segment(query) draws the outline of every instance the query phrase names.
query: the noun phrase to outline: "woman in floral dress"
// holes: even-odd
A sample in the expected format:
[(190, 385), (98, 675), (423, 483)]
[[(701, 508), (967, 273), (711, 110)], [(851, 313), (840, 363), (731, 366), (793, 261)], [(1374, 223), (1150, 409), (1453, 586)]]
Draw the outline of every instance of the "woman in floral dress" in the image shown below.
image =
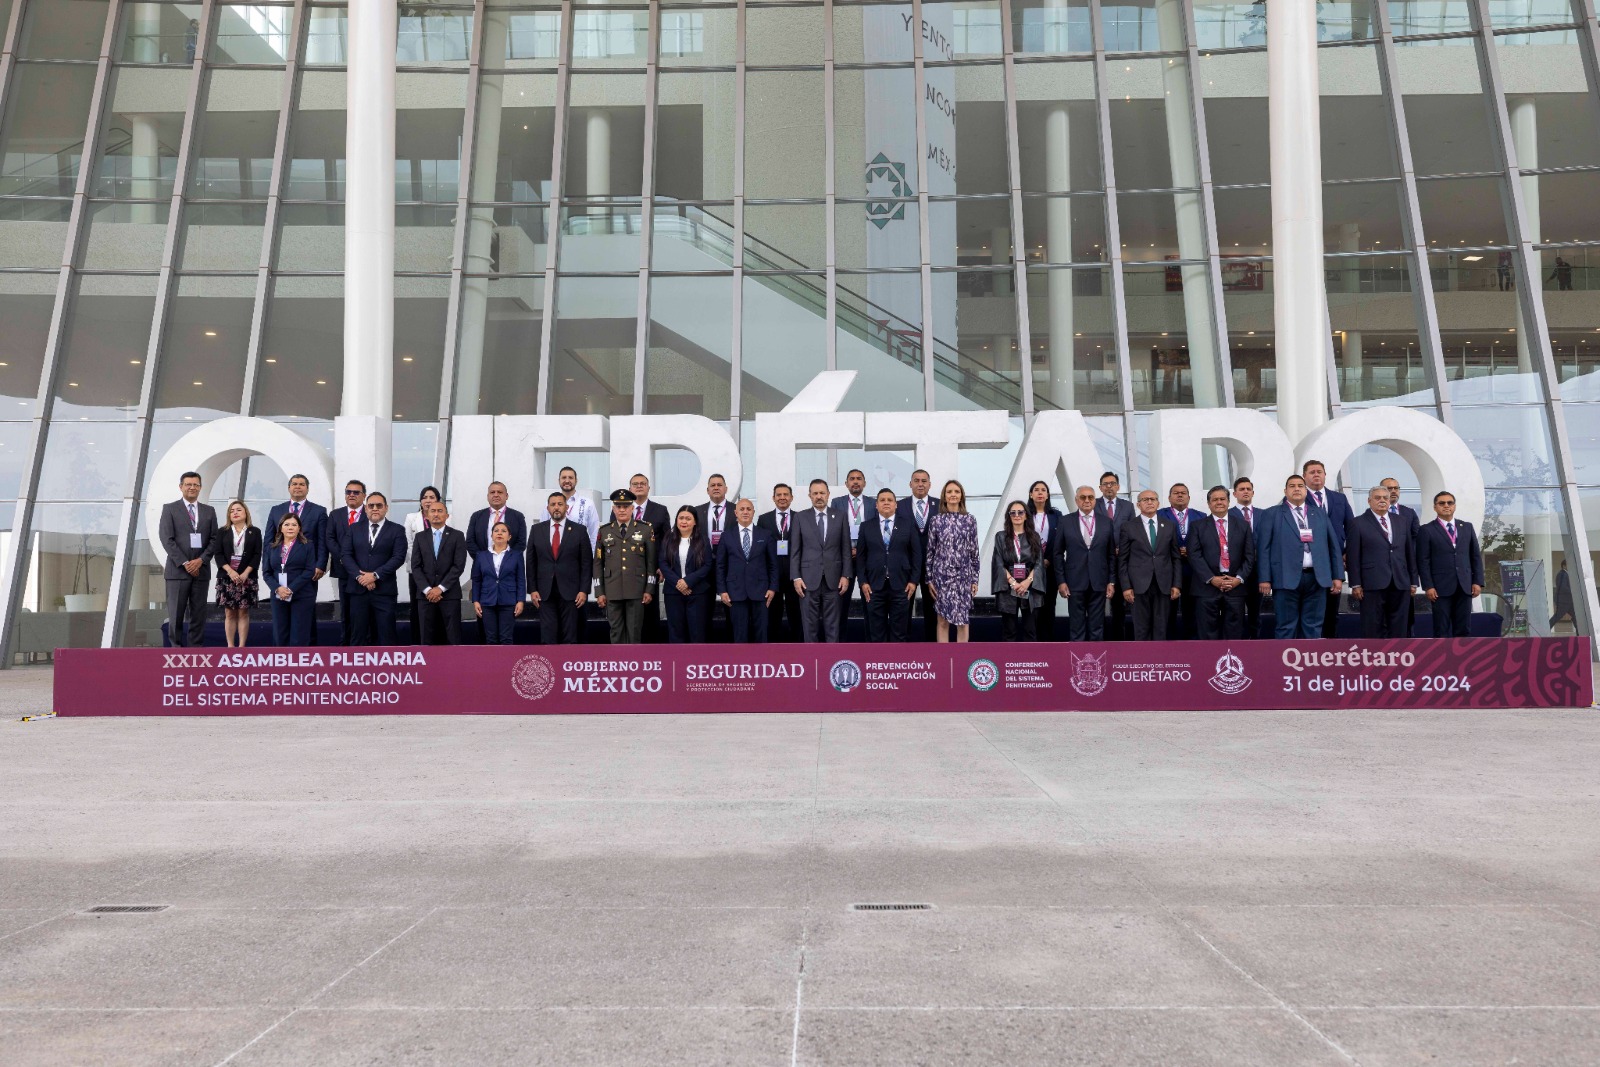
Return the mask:
[(969, 616), (977, 590), (980, 564), (976, 520), (967, 511), (964, 488), (959, 481), (951, 480), (945, 483), (941, 493), (939, 512), (930, 519), (926, 559), (927, 581), (933, 592), (938, 620), (937, 639), (941, 642), (950, 642), (950, 627), (956, 628), (955, 641), (969, 641)]

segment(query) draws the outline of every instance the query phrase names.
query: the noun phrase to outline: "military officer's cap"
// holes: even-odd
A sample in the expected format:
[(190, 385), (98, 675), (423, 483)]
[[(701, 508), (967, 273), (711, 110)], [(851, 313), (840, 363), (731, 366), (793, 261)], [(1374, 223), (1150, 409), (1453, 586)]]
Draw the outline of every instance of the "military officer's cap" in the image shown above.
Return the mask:
[(613, 492), (610, 497), (610, 501), (613, 506), (624, 505), (631, 505), (637, 502), (637, 496), (630, 490), (625, 488), (620, 488)]

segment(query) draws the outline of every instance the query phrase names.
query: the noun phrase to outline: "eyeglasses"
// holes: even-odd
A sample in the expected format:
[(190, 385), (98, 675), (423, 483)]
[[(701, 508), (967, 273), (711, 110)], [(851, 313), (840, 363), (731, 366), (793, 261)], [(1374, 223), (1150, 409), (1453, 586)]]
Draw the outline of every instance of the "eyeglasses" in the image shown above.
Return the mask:
[(1012, 517), (1026, 517), (1026, 512), (1021, 510), (1013, 510), (1008, 513)]
[(348, 489), (344, 492), (346, 496), (361, 496), (363, 491), (355, 489)]

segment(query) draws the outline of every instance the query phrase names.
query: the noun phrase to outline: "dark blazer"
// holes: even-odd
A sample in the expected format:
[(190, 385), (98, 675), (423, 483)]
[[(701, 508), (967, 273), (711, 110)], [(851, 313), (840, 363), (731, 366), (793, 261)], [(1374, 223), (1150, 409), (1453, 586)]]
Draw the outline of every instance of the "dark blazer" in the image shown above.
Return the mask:
[(1058, 572), (1051, 577), (1055, 585), (1066, 584), (1073, 595), (1078, 596), (1098, 590), (1103, 597), (1105, 587), (1116, 581), (1116, 532), (1105, 519), (1102, 511), (1095, 513), (1095, 528), (1090, 544), (1086, 546), (1081, 531), (1079, 513), (1075, 510), (1072, 515), (1061, 520), (1059, 531), (1052, 534), (1058, 563)]
[[(259, 573), (261, 560), (263, 540), (262, 531), (254, 526), (247, 526), (241, 556), (241, 570), (247, 568)], [(233, 548), (233, 541), (230, 527), (222, 527), (217, 530), (211, 545), (210, 554), (217, 562), (219, 569), (231, 559)]]
[[(160, 518), (159, 535), (165, 558), (164, 577), (171, 580), (186, 580), (191, 578), (182, 564), (197, 558), (203, 559), (202, 565), (193, 578), (204, 580), (211, 577), (209, 561), (213, 553), (218, 524), (215, 509), (204, 503), (196, 502), (196, 523), (191, 527), (186, 504), (180, 499), (164, 505)], [(201, 535), (200, 548), (191, 548), (191, 534), (197, 532)]]
[(914, 517), (902, 518), (897, 515), (893, 522), (889, 544), (885, 545), (882, 535), (882, 516), (874, 512), (873, 518), (861, 525), (854, 569), (858, 583), (871, 586), (878, 593), (886, 585), (901, 589), (908, 584), (920, 584), (924, 570), (924, 540), (916, 527)]
[(1385, 537), (1375, 514), (1369, 510), (1352, 519), (1346, 530), (1346, 561), (1350, 584), (1364, 589), (1411, 588), (1416, 578), (1416, 551), (1408, 523), (1403, 518), (1390, 520), (1393, 542)]
[[(665, 543), (668, 531), (672, 523), (672, 517), (665, 506), (653, 500), (647, 500), (644, 507), (643, 520), (652, 526), (655, 536), (655, 543), (658, 549)], [(607, 517), (601, 524), (602, 526), (611, 519)]]
[[(918, 532), (923, 558), (923, 569), (918, 579), (919, 583), (926, 580), (926, 563), (928, 532), (931, 527), (933, 517), (938, 513), (937, 502), (931, 493), (925, 499), (926, 507), (925, 526)], [(897, 503), (896, 522), (908, 522), (912, 530), (917, 530), (913, 496), (908, 496), (900, 499)]]
[[(709, 544), (712, 527), (711, 502), (707, 502), (694, 506), (700, 528), (703, 530)], [(721, 532), (725, 533), (731, 528), (737, 525), (737, 519), (735, 513), (735, 502), (731, 497), (724, 500), (721, 527)], [(660, 544), (665, 545), (664, 539)]]
[(385, 519), (375, 540), (369, 545), (370, 521), (363, 519), (348, 530), (341, 539), (344, 549), (343, 562), (348, 582), (354, 584), (360, 572), (374, 573), (378, 580), (372, 594), (398, 596), (396, 574), (404, 567), (406, 555), (406, 532), (402, 524)]
[(1472, 585), (1484, 586), (1484, 570), (1481, 550), (1476, 532), (1470, 523), (1459, 520), (1455, 522), (1457, 538), (1453, 546), (1443, 523), (1437, 520), (1420, 526), (1416, 552), (1417, 572), (1423, 590), (1432, 589), (1442, 596), (1452, 595), (1459, 591), (1469, 592)]
[(1006, 615), (1017, 614), (1020, 609), (1020, 598), (1011, 595), (1007, 574), (1013, 566), (1019, 562), (1032, 572), (1032, 581), (1028, 589), (1028, 600), (1033, 607), (1042, 602), (1042, 595), (1049, 580), (1041, 563), (1049, 559), (1049, 549), (1041, 542), (1037, 557), (1026, 537), (1020, 541), (1020, 557), (1007, 529), (996, 531), (991, 559), (990, 594), (995, 597), (997, 610)]
[(853, 577), (853, 563), (848, 532), (848, 518), (833, 509), (828, 509), (825, 540), (819, 540), (816, 528), (815, 509), (809, 506), (793, 513), (790, 540), (791, 576), (804, 581), (809, 592), (824, 586), (837, 591), (839, 579)]
[[(313, 548), (313, 554), (321, 553), (315, 569), (327, 570), (328, 552), (326, 542), (326, 533), (328, 522), (328, 510), (322, 506), (307, 500), (303, 505), (300, 517), (303, 535)], [(274, 506), (269, 513), (267, 524), (263, 529), (264, 541), (268, 543), (277, 536), (278, 523), (290, 512), (291, 502), (285, 501)]]
[[(465, 542), (468, 550), (476, 557), (476, 553), (488, 550), (490, 546), (489, 531), (489, 519), (492, 509), (486, 507), (474, 513), (469, 520)], [(509, 528), (511, 536), (509, 549), (519, 553), (523, 552), (527, 543), (527, 524), (525, 515), (508, 505), (504, 510), (503, 520)]]
[[(776, 552), (776, 543), (780, 539), (777, 509), (760, 514), (756, 521), (757, 526), (773, 534)], [(791, 580), (790, 555), (778, 555), (776, 559), (780, 583)], [(799, 516), (799, 511), (791, 507), (789, 513), (790, 533), (792, 539), (794, 525)], [(793, 543), (791, 538), (791, 555), (793, 548)]]
[[(438, 586), (442, 587), (442, 599), (459, 601), (461, 597), (461, 580), (467, 569), (469, 556), (466, 541), (461, 532), (447, 525), (443, 528), (439, 554), (435, 556), (433, 546), (433, 534), (431, 525), (425, 527), (415, 535), (412, 554), (412, 577), (419, 596), (425, 590)], [(513, 548), (509, 550), (520, 555), (520, 550)]]
[(569, 520), (563, 520), (559, 559), (553, 558), (551, 552), (551, 520), (546, 520), (535, 524), (529, 532), (526, 554), (525, 575), (528, 593), (538, 593), (541, 599), (555, 596), (572, 602), (579, 593), (590, 593), (593, 583), (594, 549), (585, 525)]
[[(1188, 538), (1196, 523), (1207, 518), (1207, 513), (1190, 507), (1185, 509), (1185, 524), (1179, 525), (1179, 516), (1175, 509), (1169, 506), (1158, 509), (1158, 515), (1172, 519), (1179, 550), (1188, 549)], [(1191, 564), (1185, 559), (1183, 570), (1186, 577), (1190, 572)]]
[[(1345, 548), (1345, 533), (1349, 523), (1355, 514), (1347, 496), (1341, 492), (1327, 488), (1323, 490), (1327, 505), (1325, 512), (1331, 523), (1333, 536), (1341, 556)], [(1316, 498), (1308, 489), (1307, 498), (1307, 505), (1323, 510), (1316, 502)]]
[(295, 599), (316, 598), (316, 586), (313, 576), (324, 548), (308, 540), (299, 542), (292, 546), (286, 566), (280, 564), (281, 547), (269, 544), (264, 547), (260, 574), (272, 598), (276, 600), (276, 590), (281, 586), (288, 585)]
[(472, 601), (484, 607), (513, 607), (525, 599), (527, 591), (523, 553), (509, 549), (502, 558), (499, 574), (495, 573), (492, 550), (479, 551), (474, 558), (471, 575), (472, 589)]
[[(658, 566), (662, 573), (662, 592), (664, 596), (684, 596), (675, 588), (679, 580), (685, 580), (691, 590), (690, 595), (705, 595), (713, 592), (712, 580), (718, 564), (717, 557), (710, 544), (708, 532), (695, 538), (690, 547), (687, 572), (679, 569), (679, 546), (670, 534), (668, 543), (661, 545), (657, 554)], [(731, 507), (725, 513), (731, 517)]]
[[(1288, 503), (1283, 503), (1261, 512), (1257, 517), (1257, 581), (1290, 589), (1296, 588), (1301, 580), (1303, 551), (1298, 525)], [(1340, 542), (1335, 540), (1328, 514), (1312, 504), (1307, 496), (1306, 518), (1313, 534), (1311, 552), (1317, 583), (1329, 589), (1333, 580), (1344, 578)]]
[[(869, 492), (864, 490), (860, 498), (861, 514), (861, 522), (862, 526), (876, 516), (875, 497)], [(843, 515), (848, 525), (850, 519), (849, 507), (852, 499), (848, 493), (831, 499), (830, 507), (835, 511)]]
[(1123, 589), (1142, 594), (1148, 592), (1152, 584), (1156, 585), (1161, 595), (1166, 596), (1172, 588), (1179, 587), (1182, 578), (1176, 527), (1170, 518), (1158, 512), (1156, 545), (1151, 547), (1142, 516), (1138, 515), (1121, 525), (1117, 555), (1119, 583)]
[(1396, 503), (1391, 505), (1389, 512), (1392, 520), (1397, 514), (1405, 521), (1411, 533), (1414, 544), (1421, 524), (1420, 517), (1414, 508)]
[[(353, 576), (346, 573), (344, 558), (348, 531), (352, 528), (348, 522), (348, 517), (352, 509), (347, 506), (337, 509), (328, 515), (326, 522), (325, 548), (329, 557), (332, 576), (339, 580), (342, 587), (348, 588), (349, 582)], [(364, 513), (357, 515), (356, 526), (366, 521)]]
[(1261, 522), (1264, 515), (1268, 509), (1252, 504), (1251, 509), (1253, 521), (1245, 520), (1243, 509), (1235, 504), (1229, 508), (1229, 514), (1240, 518), (1252, 532), (1252, 537), (1257, 543), (1259, 550), (1259, 537), (1256, 531), (1256, 524)]
[[(1048, 506), (1045, 513), (1047, 517), (1046, 536), (1043, 540), (1043, 545), (1046, 561), (1049, 566), (1050, 589), (1059, 584), (1059, 578), (1056, 572), (1062, 548), (1061, 540), (1067, 528), (1068, 520), (1061, 511), (1053, 506)], [(1024, 500), (1024, 506), (1028, 508), (1028, 519), (1030, 526), (1036, 523), (1036, 512), (1032, 510), (1032, 500)]]
[(1120, 539), (1122, 528), (1128, 520), (1137, 517), (1138, 513), (1135, 504), (1126, 498), (1118, 497), (1115, 503), (1113, 515), (1104, 497), (1100, 496), (1096, 499), (1095, 512), (1100, 520), (1109, 520), (1114, 542), (1120, 543)]
[(1192, 569), (1191, 591), (1197, 595), (1208, 596), (1222, 595), (1210, 582), (1212, 578), (1229, 576), (1239, 578), (1245, 583), (1234, 590), (1232, 595), (1247, 596), (1251, 583), (1255, 581), (1257, 548), (1256, 541), (1244, 517), (1230, 509), (1227, 515), (1227, 536), (1229, 551), (1229, 568), (1221, 568), (1221, 542), (1218, 537), (1215, 517), (1208, 514), (1197, 523), (1191, 524), (1189, 540), (1189, 561)]
[(752, 540), (749, 556), (745, 555), (742, 544), (742, 532), (736, 523), (724, 535), (716, 551), (717, 588), (735, 601), (765, 601), (767, 591), (777, 591), (778, 573), (776, 558), (776, 538), (752, 522), (751, 528)]

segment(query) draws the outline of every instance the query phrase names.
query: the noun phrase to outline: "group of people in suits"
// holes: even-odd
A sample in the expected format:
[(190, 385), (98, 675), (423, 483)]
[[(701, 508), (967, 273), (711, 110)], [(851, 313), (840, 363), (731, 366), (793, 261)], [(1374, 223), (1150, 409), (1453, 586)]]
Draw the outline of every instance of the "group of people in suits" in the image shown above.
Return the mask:
[[(243, 501), (231, 501), (222, 520), (201, 500), (201, 475), (189, 471), (160, 517), (172, 643), (201, 644), (212, 560), (228, 645), (244, 645), (261, 582), (268, 591), (278, 645), (313, 644), (317, 582), (328, 573), (338, 581), (343, 644), (395, 644), (400, 581), (409, 583), (413, 634), (424, 645), (462, 642), (465, 588), (484, 643), (511, 643), (514, 624), (532, 605), (544, 643), (575, 643), (591, 595), (607, 617), (612, 643), (792, 640), (838, 642), (853, 594), (859, 588), (870, 641), (910, 641), (921, 599), (920, 640), (966, 641), (980, 576), (979, 534), (961, 482), (949, 479), (935, 499), (928, 471), (914, 471), (906, 498), (885, 487), (868, 497), (864, 472), (851, 470), (837, 498), (823, 478), (811, 481), (801, 509), (787, 483), (774, 486), (771, 509), (759, 514), (751, 498), (730, 499), (723, 475), (708, 478), (706, 502), (667, 514), (642, 473), (610, 496), (612, 519), (604, 524), (567, 466), (536, 522), (510, 505), (507, 485), (495, 480), (461, 532), (436, 488), (425, 486), (404, 525), (388, 518), (388, 498), (354, 479), (345, 486), (345, 505), (331, 513), (309, 499), (310, 481), (297, 473), (260, 531)], [(1126, 501), (1114, 472), (1074, 491), (1070, 514), (1054, 508), (1048, 483), (1033, 482), (1027, 499), (1007, 502), (993, 546), (989, 583), (1007, 640), (1230, 638), (1258, 635), (1262, 598), (1272, 596), (1278, 638), (1330, 636), (1343, 585), (1349, 583), (1367, 637), (1409, 636), (1414, 593), (1427, 594), (1437, 636), (1464, 636), (1485, 575), (1477, 533), (1455, 513), (1453, 495), (1437, 493), (1431, 523), (1398, 503), (1399, 482), (1385, 478), (1359, 516), (1314, 459), (1286, 481), (1282, 503), (1260, 509), (1247, 476), (1206, 492), (1206, 511), (1191, 508), (1187, 485), (1170, 486), (1166, 508), (1149, 488)]]

